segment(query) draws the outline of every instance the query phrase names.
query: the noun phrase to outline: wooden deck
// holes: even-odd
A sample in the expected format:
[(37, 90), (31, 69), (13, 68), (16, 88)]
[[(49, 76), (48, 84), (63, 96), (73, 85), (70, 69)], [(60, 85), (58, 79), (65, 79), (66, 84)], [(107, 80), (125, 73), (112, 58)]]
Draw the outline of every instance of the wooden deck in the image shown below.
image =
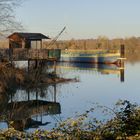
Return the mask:
[(35, 60), (51, 60), (49, 61), (53, 60), (51, 61), (59, 60), (60, 58), (61, 53), (60, 49), (26, 49), (18, 48), (16, 49), (1, 49), (0, 52), (0, 59), (6, 59), (14, 61), (20, 61)]

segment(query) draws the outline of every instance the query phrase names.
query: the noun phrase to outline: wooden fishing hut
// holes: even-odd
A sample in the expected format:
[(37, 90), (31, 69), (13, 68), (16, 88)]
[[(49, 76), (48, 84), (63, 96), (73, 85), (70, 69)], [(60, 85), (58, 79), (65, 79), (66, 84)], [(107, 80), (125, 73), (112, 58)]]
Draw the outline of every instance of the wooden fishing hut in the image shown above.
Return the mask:
[[(9, 48), (21, 48), (25, 49), (25, 48), (29, 49), (33, 49), (34, 46), (32, 46), (32, 42), (35, 42), (36, 44), (36, 49), (38, 48), (42, 48), (42, 40), (45, 39), (50, 39), (49, 37), (44, 35), (40, 33), (24, 33), (16, 32), (14, 33), (9, 36), (8, 35), (9, 41)], [(38, 46), (39, 41), (40, 43)]]
[(49, 61), (53, 61), (53, 62), (57, 61), (60, 57), (61, 53), (60, 49), (51, 49), (43, 48), (43, 44), (42, 40), (46, 39), (50, 39), (49, 37), (44, 35), (40, 33), (26, 33), (16, 32), (8, 36), (9, 40), (9, 60), (12, 61), (26, 61), (30, 62), (31, 60), (36, 62), (36, 64), (40, 61), (44, 61), (42, 60)]

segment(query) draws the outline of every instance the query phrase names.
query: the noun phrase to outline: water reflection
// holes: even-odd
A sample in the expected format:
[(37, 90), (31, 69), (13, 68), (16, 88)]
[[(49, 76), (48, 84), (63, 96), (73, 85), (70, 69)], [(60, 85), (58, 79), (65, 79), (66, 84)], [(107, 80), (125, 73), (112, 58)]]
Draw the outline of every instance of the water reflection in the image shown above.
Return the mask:
[[(21, 88), (21, 87), (17, 89), (12, 91), (11, 90), (9, 94), (4, 94), (0, 95), (0, 122), (4, 122), (6, 123), (8, 127), (13, 127), (18, 130), (27, 130), (31, 128), (42, 128), (42, 126), (46, 126), (50, 123), (53, 123), (46, 119), (47, 116), (58, 115), (56, 114), (61, 114), (61, 107), (60, 103), (56, 101), (59, 96), (57, 94), (57, 88), (59, 88), (62, 86), (56, 86), (56, 84), (55, 84), (50, 86), (44, 85), (40, 87), (36, 87), (32, 89), (27, 89)], [(122, 82), (124, 82), (125, 78), (124, 73), (125, 75), (124, 68), (124, 64), (120, 66), (114, 65), (115, 64), (110, 65), (100, 64), (80, 63), (57, 63), (57, 70), (58, 74), (61, 70), (62, 75), (65, 71), (71, 71), (72, 73), (79, 72), (82, 74), (85, 73), (90, 73), (94, 74), (97, 73), (103, 75), (110, 75), (115, 74), (119, 75), (121, 83)], [(70, 109), (69, 108), (68, 104), (74, 101), (73, 100), (62, 105), (66, 107), (68, 111)], [(65, 117), (65, 112), (62, 112), (62, 113)], [(76, 107), (78, 104), (76, 100), (76, 102)], [(60, 100), (63, 100), (60, 96)], [(43, 117), (45, 117), (44, 121)], [(80, 89), (79, 92), (81, 92)], [(79, 100), (79, 95), (78, 98)]]
[(122, 82), (126, 81), (125, 80), (124, 66), (124, 62), (122, 63), (120, 64), (122, 65), (108, 64), (100, 64), (84, 63), (72, 63), (65, 62), (61, 63), (57, 63), (57, 68), (59, 71), (60, 69), (62, 73), (65, 71), (69, 70), (75, 72), (73, 71), (78, 71), (82, 73), (84, 72), (89, 73), (93, 73), (93, 74), (97, 72), (99, 74), (104, 75), (115, 74), (119, 75), (121, 83)]
[[(31, 91), (28, 90), (26, 91), (22, 89), (18, 89), (16, 93), (11, 93), (10, 96), (5, 96), (1, 97), (0, 116), (1, 116), (0, 119), (1, 121), (5, 121), (7, 123), (8, 127), (13, 127), (17, 130), (21, 130), (20, 131), (31, 128), (37, 128), (48, 124), (51, 122), (42, 122), (42, 119), (43, 115), (53, 115), (60, 114), (61, 112), (61, 108), (60, 103), (57, 103), (56, 100), (56, 85), (51, 86), (51, 87), (53, 90), (54, 91), (50, 93), (52, 94), (47, 96), (53, 96), (53, 98), (52, 100), (48, 99), (49, 100), (46, 99), (47, 95), (42, 92), (44, 91), (45, 93), (47, 92), (47, 88), (41, 88), (35, 89)], [(33, 119), (34, 116), (37, 119)]]

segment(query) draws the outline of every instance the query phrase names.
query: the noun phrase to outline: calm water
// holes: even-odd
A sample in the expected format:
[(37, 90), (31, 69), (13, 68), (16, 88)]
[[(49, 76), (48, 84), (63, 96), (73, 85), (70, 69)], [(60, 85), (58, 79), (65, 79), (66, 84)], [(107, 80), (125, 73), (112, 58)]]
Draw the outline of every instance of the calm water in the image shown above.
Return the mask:
[[(57, 68), (57, 72), (62, 76), (68, 78), (77, 78), (80, 82), (69, 82), (69, 83), (53, 85), (48, 87), (43, 87), (42, 89), (38, 89), (38, 92), (35, 91), (29, 92), (19, 89), (12, 95), (8, 102), (17, 102), (26, 101), (30, 100), (49, 101), (49, 104), (44, 104), (46, 105), (37, 108), (37, 104), (35, 102), (35, 107), (31, 109), (34, 111), (28, 111), (27, 115), (22, 115), (16, 118), (16, 114), (20, 113), (20, 111), (17, 113), (15, 111), (15, 115), (13, 118), (16, 120), (31, 118), (35, 121), (39, 121), (38, 125), (27, 126), (27, 131), (32, 131), (37, 128), (41, 128), (49, 129), (55, 126), (58, 120), (62, 119), (63, 120), (69, 117), (75, 116), (75, 112), (83, 113), (87, 110), (93, 107), (93, 103), (98, 103), (105, 106), (112, 107), (119, 99), (126, 100), (126, 99), (133, 102), (140, 103), (140, 85), (139, 87), (140, 76), (139, 72), (140, 68), (140, 63), (136, 63), (132, 64), (126, 62), (124, 69), (124, 74), (122, 70), (122, 79), (121, 76), (121, 69), (114, 65), (109, 66), (105, 65), (75, 64), (60, 64)], [(0, 124), (0, 128), (7, 128), (7, 123), (3, 120)], [(95, 115), (99, 118), (98, 114)], [(47, 125), (46, 122), (50, 122)], [(0, 109), (5, 111), (4, 109)], [(36, 128), (29, 128), (34, 127)], [(3, 114), (5, 113), (0, 113)]]

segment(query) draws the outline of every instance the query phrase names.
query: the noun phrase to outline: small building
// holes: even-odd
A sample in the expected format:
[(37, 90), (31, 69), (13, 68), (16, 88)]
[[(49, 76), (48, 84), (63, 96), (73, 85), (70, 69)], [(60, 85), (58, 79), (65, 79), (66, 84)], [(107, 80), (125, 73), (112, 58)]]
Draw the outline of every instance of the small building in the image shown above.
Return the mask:
[(16, 32), (8, 36), (9, 40), (9, 48), (29, 48), (27, 49), (36, 48), (42, 48), (42, 40), (45, 39), (50, 39), (49, 37), (44, 35), (40, 33), (28, 33)]
[(9, 49), (7, 54), (6, 52), (7, 57), (9, 60), (16, 61), (33, 60), (50, 60), (55, 61), (59, 59), (61, 55), (61, 50), (59, 49), (51, 49), (43, 48), (43, 45), (42, 40), (46, 39), (50, 39), (49, 37), (44, 35), (40, 33), (28, 33), (16, 32), (8, 36), (9, 42)]

